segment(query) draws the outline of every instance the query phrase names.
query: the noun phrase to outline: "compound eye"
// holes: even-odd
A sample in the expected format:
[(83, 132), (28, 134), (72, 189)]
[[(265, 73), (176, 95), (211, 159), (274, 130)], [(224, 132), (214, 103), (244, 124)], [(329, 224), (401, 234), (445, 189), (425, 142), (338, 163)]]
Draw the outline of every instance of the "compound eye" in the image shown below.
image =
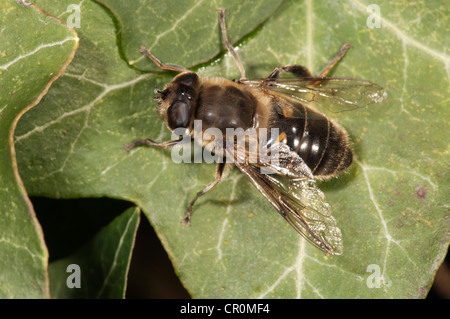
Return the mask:
[(189, 121), (190, 115), (190, 106), (186, 103), (182, 101), (177, 101), (171, 105), (168, 110), (168, 123), (171, 130), (175, 129), (180, 127), (185, 128), (187, 127)]

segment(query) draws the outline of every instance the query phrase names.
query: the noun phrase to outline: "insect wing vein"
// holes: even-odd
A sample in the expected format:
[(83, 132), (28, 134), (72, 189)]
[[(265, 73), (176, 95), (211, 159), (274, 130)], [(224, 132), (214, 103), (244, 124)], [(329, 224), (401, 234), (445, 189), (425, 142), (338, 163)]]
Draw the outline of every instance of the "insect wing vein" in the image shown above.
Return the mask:
[(350, 78), (322, 78), (307, 77), (303, 78), (280, 78), (272, 80), (264, 79), (255, 79), (241, 81), (245, 84), (255, 87), (261, 87), (273, 92), (282, 94), (314, 107), (319, 107), (334, 113), (344, 112), (360, 108), (364, 108), (371, 104), (381, 102), (386, 99), (387, 95), (384, 89), (380, 86), (372, 82)]
[(261, 174), (260, 168), (251, 164), (235, 162), (236, 165), (244, 175), (248, 177), (252, 183), (296, 231), (316, 247), (328, 254), (339, 255), (343, 250), (341, 231), (336, 225), (335, 219), (331, 216), (330, 207), (324, 200), (323, 193), (315, 186), (315, 180), (304, 177), (283, 176), (276, 174)]

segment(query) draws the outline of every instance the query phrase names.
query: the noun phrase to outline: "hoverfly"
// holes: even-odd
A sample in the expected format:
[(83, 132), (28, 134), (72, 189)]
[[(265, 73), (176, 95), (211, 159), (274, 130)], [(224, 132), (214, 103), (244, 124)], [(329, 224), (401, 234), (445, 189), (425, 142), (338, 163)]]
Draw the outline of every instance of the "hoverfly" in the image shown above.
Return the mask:
[[(385, 95), (383, 88), (371, 82), (355, 79), (325, 77), (351, 46), (346, 42), (332, 61), (315, 78), (304, 66), (290, 65), (275, 68), (266, 79), (246, 79), (245, 71), (238, 56), (228, 41), (226, 30), (224, 9), (217, 9), (225, 47), (232, 55), (241, 73), (241, 79), (232, 81), (222, 78), (203, 78), (183, 67), (161, 62), (144, 47), (140, 50), (161, 69), (180, 72), (163, 90), (156, 89), (157, 111), (172, 132), (179, 127), (184, 128), (185, 134), (195, 136), (194, 120), (202, 120), (202, 130), (213, 127), (225, 132), (227, 128), (255, 129), (258, 133), (263, 129), (278, 128), (281, 133), (276, 137), (270, 137), (265, 145), (270, 154), (276, 154), (277, 163), (257, 160), (252, 162), (248, 160), (250, 152), (244, 147), (243, 152), (234, 152), (239, 147), (231, 140), (201, 140), (203, 146), (214, 144), (225, 159), (217, 163), (215, 180), (198, 193), (191, 202), (186, 212), (184, 223), (189, 224), (193, 207), (197, 199), (209, 191), (224, 178), (230, 165), (234, 164), (240, 170), (296, 231), (316, 247), (328, 254), (341, 254), (343, 246), (341, 232), (330, 212), (330, 206), (325, 202), (323, 194), (316, 185), (316, 181), (331, 178), (348, 168), (352, 162), (352, 153), (346, 131), (336, 123), (316, 110), (315, 106), (324, 104), (336, 112), (346, 111), (382, 101)], [(181, 134), (179, 139), (158, 143), (150, 139), (139, 140), (126, 146), (127, 151), (139, 145), (146, 145), (168, 148), (178, 144), (182, 139)], [(282, 72), (292, 73), (293, 77), (279, 77)], [(264, 169), (270, 169), (272, 174), (265, 173)]]

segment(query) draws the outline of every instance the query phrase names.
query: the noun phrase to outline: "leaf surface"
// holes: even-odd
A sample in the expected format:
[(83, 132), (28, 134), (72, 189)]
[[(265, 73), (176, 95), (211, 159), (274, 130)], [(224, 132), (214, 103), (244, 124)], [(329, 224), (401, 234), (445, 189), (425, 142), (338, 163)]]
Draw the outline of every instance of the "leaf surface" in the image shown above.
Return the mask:
[[(16, 135), (21, 172), (27, 187), (33, 194), (57, 197), (107, 196), (131, 200), (142, 208), (160, 237), (182, 281), (194, 298), (418, 298), (426, 295), (449, 244), (448, 175), (448, 113), (449, 58), (446, 47), (448, 43), (448, 16), (441, 1), (381, 2), (381, 28), (370, 28), (367, 22), (370, 14), (367, 10), (369, 3), (356, 0), (343, 2), (284, 1), (274, 13), (257, 6), (255, 12), (241, 11), (232, 4), (227, 13), (232, 42), (240, 41), (238, 52), (249, 77), (265, 77), (278, 65), (303, 64), (315, 74), (325, 67), (346, 40), (354, 46), (330, 75), (370, 80), (386, 88), (389, 100), (358, 111), (329, 114), (349, 132), (356, 161), (347, 174), (319, 185), (324, 192), (343, 235), (344, 251), (343, 256), (327, 257), (306, 242), (285, 222), (236, 169), (210, 193), (197, 201), (189, 228), (180, 224), (187, 206), (195, 194), (214, 179), (214, 164), (175, 164), (171, 158), (171, 151), (144, 147), (125, 153), (123, 145), (146, 136), (158, 141), (170, 140), (170, 133), (156, 114), (153, 90), (164, 86), (175, 74), (168, 72), (142, 73), (136, 69), (155, 69), (149, 62), (139, 58), (138, 50), (141, 44), (148, 46), (161, 61), (191, 67), (201, 76), (221, 76), (231, 79), (240, 77), (238, 70), (229, 54), (216, 56), (221, 39), (215, 11), (208, 2), (198, 1), (187, 7), (168, 7), (171, 2), (142, 1), (125, 8), (114, 1), (104, 1), (105, 8), (87, 0), (81, 3), (82, 27), (78, 30), (82, 41), (74, 61), (39, 106), (23, 117)], [(57, 6), (44, 1), (50, 12), (63, 18), (68, 1), (59, 1)], [(206, 13), (211, 15), (210, 22), (205, 22)], [(197, 50), (205, 42), (205, 50)]]
[(50, 16), (35, 6), (24, 7), (11, 0), (0, 3), (0, 164), (0, 298), (48, 298), (48, 286), (47, 265), (48, 255), (40, 227), (17, 169), (16, 156), (13, 140), (13, 135), (18, 121), (24, 112), (36, 105), (47, 92), (50, 86), (60, 75), (71, 61), (78, 44), (78, 38), (74, 30), (69, 28), (54, 17)]
[(114, 219), (111, 223), (100, 231), (88, 242), (75, 253), (67, 257), (54, 262), (49, 266), (50, 286), (52, 298), (124, 298), (126, 289), (127, 276), (136, 234), (137, 228), (139, 224), (139, 216), (140, 212), (138, 208), (130, 208), (119, 216)]

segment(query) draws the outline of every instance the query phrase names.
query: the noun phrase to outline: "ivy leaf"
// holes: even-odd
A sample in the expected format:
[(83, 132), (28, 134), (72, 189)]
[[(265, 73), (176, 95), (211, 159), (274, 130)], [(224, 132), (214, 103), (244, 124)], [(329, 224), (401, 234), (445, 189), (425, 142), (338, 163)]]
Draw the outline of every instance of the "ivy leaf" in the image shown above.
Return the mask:
[(115, 219), (92, 239), (71, 256), (52, 263), (49, 267), (50, 285), (52, 298), (125, 298), (127, 275), (136, 233), (139, 222), (139, 209), (135, 208), (130, 208)]
[[(379, 4), (381, 16), (370, 16), (367, 3), (356, 0), (350, 3), (284, 1), (273, 14), (262, 5), (241, 11), (239, 5), (225, 4), (232, 42), (240, 41), (238, 52), (250, 78), (266, 76), (279, 65), (303, 64), (316, 74), (331, 60), (344, 41), (350, 42), (353, 48), (333, 71), (333, 76), (352, 77), (373, 81), (387, 89), (388, 101), (355, 111), (329, 114), (349, 132), (356, 159), (352, 169), (340, 178), (320, 183), (343, 235), (344, 251), (342, 256), (327, 257), (302, 239), (235, 168), (228, 178), (196, 203), (190, 227), (180, 225), (186, 209), (195, 194), (214, 179), (214, 164), (175, 164), (171, 158), (171, 151), (152, 148), (139, 148), (128, 153), (123, 150), (123, 145), (147, 136), (159, 141), (170, 140), (170, 134), (155, 113), (152, 90), (156, 87), (161, 88), (174, 76), (168, 72), (141, 73), (138, 69), (155, 69), (150, 62), (140, 59), (137, 51), (142, 43), (149, 47), (157, 41), (152, 51), (162, 62), (175, 63), (193, 69), (201, 76), (220, 76), (237, 79), (239, 73), (231, 56), (216, 56), (221, 40), (215, 12), (209, 3), (200, 1), (171, 6), (154, 1), (143, 1), (122, 7), (117, 2), (104, 0), (101, 5), (88, 1), (81, 1), (80, 47), (73, 62), (39, 106), (26, 114), (21, 121), (16, 134), (20, 172), (30, 193), (54, 197), (108, 196), (133, 201), (141, 208), (157, 232), (183, 283), (194, 297), (225, 298), (387, 298), (425, 297), (449, 244), (448, 180), (448, 148), (446, 134), (448, 75), (449, 58), (445, 49), (448, 21), (443, 4), (422, 1)], [(50, 12), (64, 19), (68, 1), (59, 1), (57, 5), (43, 1)], [(380, 20), (380, 29), (367, 22), (368, 18)], [(197, 31), (205, 28), (207, 33), (200, 41)], [(151, 27), (152, 22), (161, 24), (160, 29)], [(213, 17), (205, 23), (206, 11)], [(205, 51), (196, 48), (205, 41)], [(231, 19), (236, 12), (240, 19)]]
[(125, 57), (130, 64), (140, 69), (149, 70), (159, 70), (155, 65), (139, 53), (139, 49), (143, 44), (157, 56), (163, 56), (171, 63), (188, 67), (207, 62), (223, 50), (223, 45), (218, 24), (216, 9), (226, 7), (228, 11), (233, 13), (227, 16), (229, 26), (228, 35), (230, 41), (234, 42), (247, 34), (266, 19), (280, 4), (282, 0), (268, 1), (239, 1), (235, 0), (229, 1), (185, 1), (181, 2), (176, 0), (162, 1), (146, 1), (132, 5), (126, 2), (115, 0), (96, 0), (109, 9), (117, 20), (121, 34), (121, 47)]
[(78, 45), (78, 38), (75, 32), (55, 18), (43, 12), (37, 6), (23, 6), (14, 1), (3, 1), (0, 5), (0, 116), (0, 243), (0, 298), (43, 298), (48, 296), (48, 285), (47, 266), (48, 254), (44, 242), (41, 229), (36, 219), (32, 206), (17, 170), (16, 155), (13, 142), (13, 135), (17, 122), (24, 112), (36, 105), (47, 92), (52, 83), (58, 78), (70, 62)]

